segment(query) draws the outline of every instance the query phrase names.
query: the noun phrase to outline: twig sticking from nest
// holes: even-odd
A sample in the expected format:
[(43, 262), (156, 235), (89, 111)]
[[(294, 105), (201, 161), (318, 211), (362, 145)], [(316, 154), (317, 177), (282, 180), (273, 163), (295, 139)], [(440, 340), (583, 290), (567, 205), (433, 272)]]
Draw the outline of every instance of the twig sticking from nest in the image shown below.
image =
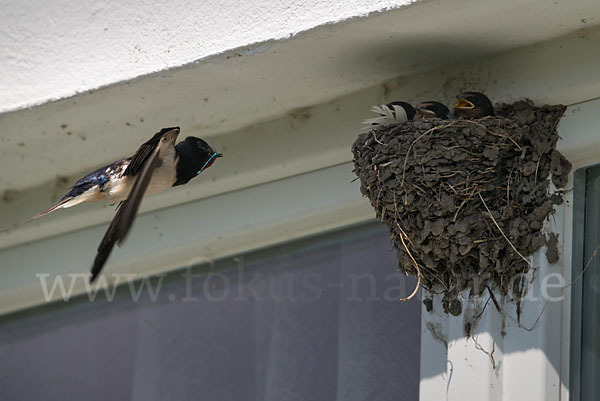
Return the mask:
[(475, 348), (481, 351), (489, 357), (492, 364), (492, 367), (494, 371), (496, 368), (496, 362), (494, 357), (495, 347), (496, 342), (492, 339), (492, 350), (488, 352), (478, 343), (476, 338), (474, 337), (473, 336), (473, 340), (475, 344)]
[(371, 131), (374, 139), (376, 142), (382, 145), (384, 145), (384, 143), (383, 143), (377, 139), (375, 132), (376, 131)]
[(485, 126), (481, 124), (471, 120), (465, 120), (463, 121), (468, 122), (476, 125), (481, 127), (486, 130), (486, 132), (492, 135), (504, 138), (509, 140), (520, 150), (522, 150), (522, 147), (515, 141), (510, 137), (506, 135), (500, 134), (496, 132), (490, 130)]
[(400, 301), (406, 301), (411, 299), (415, 296), (418, 291), (420, 287), (421, 279), (421, 274), (420, 269), (418, 264), (411, 253), (403, 238), (406, 235), (404, 231), (396, 221), (396, 224), (401, 232), (400, 239), (405, 249), (412, 261), (414, 265), (417, 272), (417, 283), (412, 293), (408, 297), (404, 298), (400, 298)]
[(533, 264), (519, 252), (516, 248), (504, 233), (496, 221), (487, 205), (482, 196), (480, 192), (478, 192), (478, 195), (483, 204), (487, 211), (488, 216), (490, 217), (497, 228), (501, 234), (511, 247), (529, 266), (533, 268)]

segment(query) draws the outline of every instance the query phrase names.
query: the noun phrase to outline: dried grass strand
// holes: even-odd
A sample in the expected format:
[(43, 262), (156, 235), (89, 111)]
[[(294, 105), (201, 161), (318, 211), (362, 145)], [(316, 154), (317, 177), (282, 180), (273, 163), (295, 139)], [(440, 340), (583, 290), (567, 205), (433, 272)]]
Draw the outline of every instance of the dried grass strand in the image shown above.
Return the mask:
[(401, 232), (400, 239), (404, 248), (412, 261), (416, 269), (417, 273), (417, 283), (412, 293), (408, 297), (398, 299), (401, 301), (406, 301), (412, 299), (417, 293), (420, 287), (421, 279), (421, 274), (419, 266), (409, 249), (404, 240), (403, 237), (405, 233), (396, 221), (396, 224)]
[(478, 195), (487, 211), (489, 216), (501, 234), (511, 247), (529, 266), (533, 268), (533, 264), (520, 253), (504, 233), (493, 216), (491, 212), (483, 198), (480, 192), (478, 192)]

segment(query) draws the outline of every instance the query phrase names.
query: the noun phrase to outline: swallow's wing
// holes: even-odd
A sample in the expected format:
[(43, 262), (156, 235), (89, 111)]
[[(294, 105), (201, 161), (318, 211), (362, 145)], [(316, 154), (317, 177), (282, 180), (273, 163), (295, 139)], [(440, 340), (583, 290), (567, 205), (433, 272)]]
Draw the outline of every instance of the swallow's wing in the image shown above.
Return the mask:
[[(160, 146), (154, 146), (153, 150), (149, 156), (146, 156), (146, 161), (135, 182), (127, 199), (120, 204), (116, 214), (109, 226), (97, 250), (97, 254), (94, 261), (91, 271), (92, 275), (90, 281), (93, 282), (98, 276), (116, 243), (122, 244), (124, 241), (131, 227), (144, 194), (149, 185), (154, 171), (160, 163), (159, 154)], [(138, 153), (142, 151), (143, 144)]]
[(400, 123), (408, 121), (407, 112), (400, 106), (394, 105), (391, 107), (387, 105), (381, 105), (377, 106), (373, 106), (370, 110), (374, 113), (378, 114), (380, 116), (364, 120), (362, 124), (366, 125), (362, 130), (371, 130), (373, 125), (378, 126), (386, 126)]
[(145, 162), (157, 147), (159, 138), (156, 141), (154, 137), (153, 138), (141, 145), (140, 147), (132, 157), (130, 163), (124, 173), (124, 175), (129, 176), (136, 175), (143, 167)]
[(400, 123), (408, 121), (408, 117), (406, 112), (404, 108), (400, 106), (396, 105), (392, 105), (392, 107), (394, 111), (393, 115), (394, 117), (394, 121)]

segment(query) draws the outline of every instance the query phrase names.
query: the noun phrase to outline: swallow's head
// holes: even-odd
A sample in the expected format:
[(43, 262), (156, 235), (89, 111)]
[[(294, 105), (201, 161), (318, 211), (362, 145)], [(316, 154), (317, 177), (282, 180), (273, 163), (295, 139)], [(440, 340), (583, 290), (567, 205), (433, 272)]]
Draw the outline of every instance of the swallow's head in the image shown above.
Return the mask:
[(469, 119), (481, 118), (487, 116), (494, 115), (493, 105), (488, 97), (482, 93), (470, 91), (468, 92), (464, 92), (457, 96), (457, 102), (454, 109), (455, 115), (460, 118)]
[(222, 154), (214, 150), (207, 142), (200, 138), (190, 136), (176, 145), (175, 148), (178, 158), (177, 165), (177, 180), (174, 186), (186, 184), (190, 180), (212, 165), (216, 159), (222, 157)]
[(222, 157), (222, 154), (216, 151), (204, 140), (200, 138), (190, 136), (176, 146), (182, 149), (187, 155), (190, 160), (194, 165), (196, 170), (196, 174), (199, 174), (213, 164), (216, 159)]
[(395, 110), (394, 106), (399, 107), (400, 107), (405, 111), (407, 118), (408, 121), (413, 120), (413, 119), (415, 115), (415, 110), (412, 106), (412, 105), (406, 102), (402, 101), (396, 101), (386, 104), (387, 107), (394, 111), (396, 111)]
[(415, 108), (416, 111), (415, 116), (415, 120), (418, 120), (434, 118), (445, 119), (446, 121), (449, 117), (450, 111), (444, 104), (436, 101), (426, 101), (418, 104)]

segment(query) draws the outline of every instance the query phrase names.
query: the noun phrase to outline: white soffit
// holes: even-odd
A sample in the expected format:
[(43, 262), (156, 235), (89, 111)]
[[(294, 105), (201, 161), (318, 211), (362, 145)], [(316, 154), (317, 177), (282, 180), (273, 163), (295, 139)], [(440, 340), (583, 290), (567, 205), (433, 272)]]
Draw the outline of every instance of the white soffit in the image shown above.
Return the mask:
[[(176, 124), (182, 126), (184, 135), (215, 136), (290, 113), (302, 116), (301, 108), (317, 104), (372, 86), (395, 77), (403, 77), (541, 41), (600, 23), (600, 1), (539, 1), (507, 0), (500, 2), (470, 0), (422, 1), (401, 8), (410, 1), (343, 2), (335, 4), (305, 1), (291, 6), (254, 1), (243, 6), (208, 2), (185, 7), (153, 1), (134, 5), (117, 2), (43, 3), (29, 1), (7, 2), (2, 8), (5, 19), (12, 22), (0, 27), (0, 46), (5, 54), (0, 64), (0, 110), (9, 110), (66, 96), (155, 71), (160, 72), (40, 106), (0, 115), (0, 191), (15, 191), (47, 184), (59, 177), (72, 176), (127, 155), (159, 128)], [(312, 27), (392, 7), (401, 7), (390, 11), (299, 32)], [(269, 40), (292, 34), (298, 34), (287, 40)], [(164, 69), (188, 63), (176, 69)], [(382, 96), (390, 89), (383, 87)]]

